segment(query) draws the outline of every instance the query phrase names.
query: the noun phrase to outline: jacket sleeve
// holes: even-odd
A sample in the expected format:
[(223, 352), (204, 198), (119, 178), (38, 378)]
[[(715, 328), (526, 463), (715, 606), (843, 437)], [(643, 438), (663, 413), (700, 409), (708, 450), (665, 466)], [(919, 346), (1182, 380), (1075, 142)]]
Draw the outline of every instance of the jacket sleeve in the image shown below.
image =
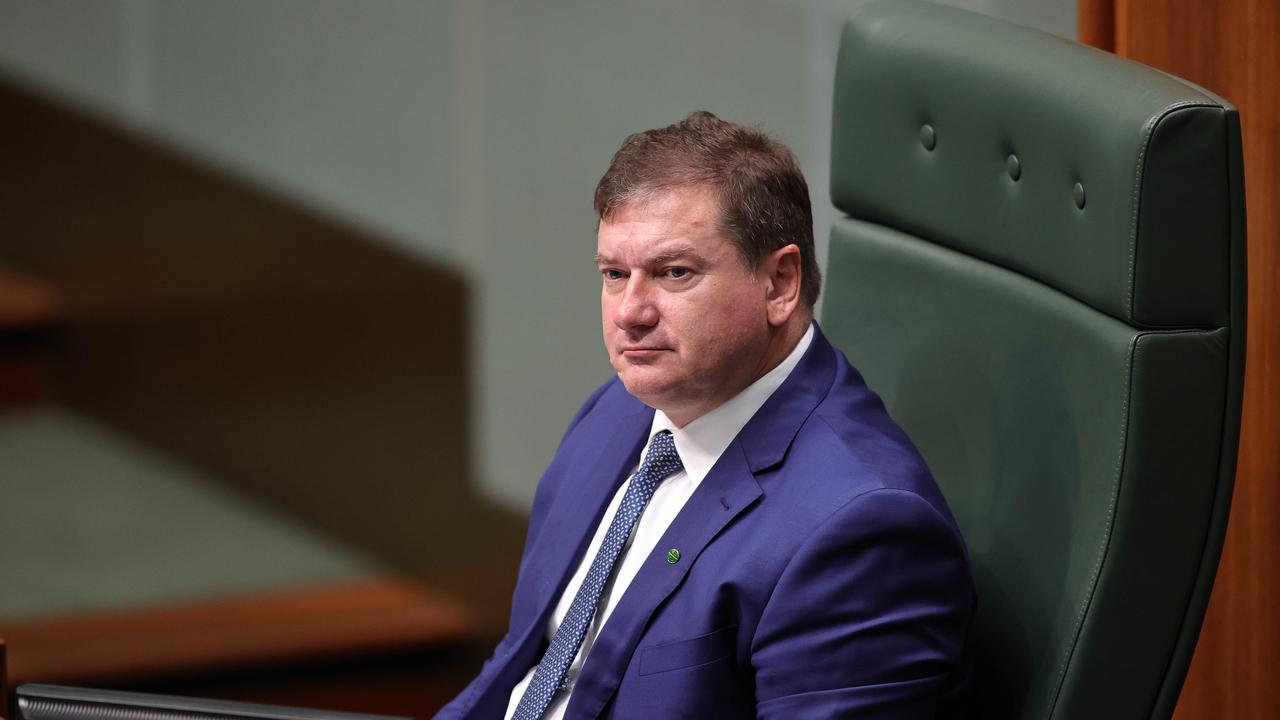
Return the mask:
[(964, 654), (975, 602), (965, 548), (952, 522), (920, 496), (906, 490), (878, 489), (856, 496), (817, 527), (785, 568), (763, 612), (752, 641), (751, 661), (756, 675), (757, 713), (761, 718), (854, 717), (866, 720), (901, 720), (945, 716), (953, 698), (947, 695), (965, 677)]

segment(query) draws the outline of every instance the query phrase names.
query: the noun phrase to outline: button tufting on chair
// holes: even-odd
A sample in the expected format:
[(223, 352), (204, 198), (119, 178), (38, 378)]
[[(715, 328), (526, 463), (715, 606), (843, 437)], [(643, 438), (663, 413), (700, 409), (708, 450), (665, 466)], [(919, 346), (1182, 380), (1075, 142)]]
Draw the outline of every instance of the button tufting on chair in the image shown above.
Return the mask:
[(1010, 178), (1015, 182), (1019, 180), (1021, 175), (1021, 169), (1020, 162), (1017, 156), (1011, 153), (1006, 159), (1005, 168)]
[(936, 144), (936, 134), (934, 129), (930, 124), (926, 124), (921, 127), (919, 137), (922, 145), (927, 151), (932, 151)]

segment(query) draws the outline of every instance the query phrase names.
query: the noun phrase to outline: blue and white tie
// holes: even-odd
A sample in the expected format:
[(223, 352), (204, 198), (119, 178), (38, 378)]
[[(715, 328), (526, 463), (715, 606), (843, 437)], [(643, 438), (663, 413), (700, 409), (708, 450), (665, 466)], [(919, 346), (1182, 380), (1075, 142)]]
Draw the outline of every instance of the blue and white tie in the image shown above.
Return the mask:
[(556, 692), (562, 688), (567, 672), (581, 645), (595, 612), (604, 588), (623, 549), (637, 522), (660, 482), (683, 468), (670, 432), (664, 430), (654, 435), (640, 469), (630, 478), (630, 484), (583, 582), (524, 693), (513, 716), (513, 720), (540, 720)]

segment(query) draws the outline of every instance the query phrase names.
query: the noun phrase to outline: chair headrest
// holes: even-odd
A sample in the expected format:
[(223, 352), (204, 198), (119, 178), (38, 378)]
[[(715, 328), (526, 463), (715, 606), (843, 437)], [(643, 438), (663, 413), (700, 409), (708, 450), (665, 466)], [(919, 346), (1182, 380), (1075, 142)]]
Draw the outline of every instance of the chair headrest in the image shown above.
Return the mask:
[(831, 192), (834, 205), (852, 216), (890, 226), (1030, 276), (1132, 325), (1152, 327), (1218, 327), (1228, 324), (1228, 237), (1242, 237), (1240, 167), (1231, 167), (1231, 143), (1239, 143), (1238, 115), (1232, 105), (1200, 88), (1114, 55), (968, 12), (922, 2), (883, 0), (864, 5), (845, 26), (837, 70), (833, 131)]

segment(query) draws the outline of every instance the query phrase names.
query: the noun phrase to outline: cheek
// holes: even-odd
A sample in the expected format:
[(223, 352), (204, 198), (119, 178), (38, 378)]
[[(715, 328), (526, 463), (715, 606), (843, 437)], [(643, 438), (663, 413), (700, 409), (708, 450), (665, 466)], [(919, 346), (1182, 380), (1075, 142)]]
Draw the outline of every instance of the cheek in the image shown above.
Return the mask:
[(714, 302), (701, 309), (697, 321), (704, 333), (713, 336), (738, 338), (751, 334), (759, 323), (765, 322), (765, 308), (756, 294), (747, 292), (740, 286), (729, 286), (715, 296)]
[(727, 360), (737, 354), (751, 330), (743, 324), (741, 308), (716, 303), (701, 306), (682, 317), (683, 322), (680, 327), (684, 362), (697, 374), (717, 373)]

